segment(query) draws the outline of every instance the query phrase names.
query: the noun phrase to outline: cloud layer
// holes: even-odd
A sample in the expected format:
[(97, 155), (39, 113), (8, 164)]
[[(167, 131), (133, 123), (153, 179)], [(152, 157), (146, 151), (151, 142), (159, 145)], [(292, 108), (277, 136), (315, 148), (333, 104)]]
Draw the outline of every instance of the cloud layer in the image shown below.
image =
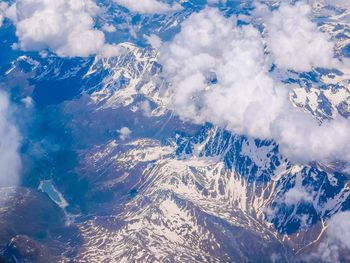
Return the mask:
[[(165, 43), (161, 46), (159, 59), (163, 67), (163, 76), (171, 83), (168, 91), (172, 97), (172, 108), (182, 119), (202, 123), (207, 121), (235, 132), (255, 137), (273, 139), (280, 145), (281, 151), (293, 161), (304, 162), (315, 160), (343, 159), (350, 160), (350, 126), (348, 121), (342, 118), (327, 122), (320, 126), (310, 115), (292, 105), (289, 99), (290, 87), (278, 83), (269, 74), (272, 57), (265, 52), (265, 41), (258, 30), (250, 25), (238, 27), (233, 19), (224, 18), (216, 9), (207, 8), (199, 13), (191, 15), (187, 20), (183, 22), (181, 31), (171, 42)], [(326, 66), (325, 62), (311, 55), (308, 59), (307, 67)], [(278, 30), (273, 34), (276, 39), (280, 38), (279, 34), (285, 34), (290, 38), (296, 37), (288, 31), (294, 28), (286, 26), (286, 32)], [(318, 42), (312, 41), (306, 44), (312, 45), (307, 49), (315, 49), (319, 46)], [(297, 12), (301, 8), (299, 4), (287, 7), (293, 9), (292, 13)], [(273, 16), (279, 17), (286, 12), (284, 7)], [(278, 52), (273, 55), (275, 61), (282, 61)], [(277, 25), (272, 25), (276, 18), (271, 18), (269, 30)], [(296, 62), (290, 67), (301, 67)], [(287, 67), (285, 62), (279, 64)], [(289, 52), (293, 52), (293, 46)], [(307, 23), (306, 27), (311, 28)], [(280, 23), (279, 19), (275, 22)]]
[(125, 7), (130, 10), (130, 11), (144, 14), (161, 13), (173, 11), (176, 11), (182, 9), (181, 5), (175, 3), (172, 5), (156, 0), (141, 0), (143, 1), (137, 0), (114, 0), (116, 3)]
[(7, 14), (13, 21), (16, 26), (16, 34), (19, 40), (18, 45), (20, 49), (27, 51), (39, 51), (44, 49), (48, 49), (63, 57), (75, 57), (73, 56), (85, 57), (94, 54), (101, 54), (107, 56), (117, 55), (119, 52), (119, 48), (115, 46), (107, 44), (105, 38), (104, 33), (94, 27), (94, 18), (100, 10), (93, 0), (18, 0), (8, 9)]
[(19, 133), (15, 127), (10, 120), (10, 104), (6, 94), (0, 91), (0, 187), (13, 186), (17, 185), (19, 182), (21, 166), (21, 160), (19, 155), (20, 139)]

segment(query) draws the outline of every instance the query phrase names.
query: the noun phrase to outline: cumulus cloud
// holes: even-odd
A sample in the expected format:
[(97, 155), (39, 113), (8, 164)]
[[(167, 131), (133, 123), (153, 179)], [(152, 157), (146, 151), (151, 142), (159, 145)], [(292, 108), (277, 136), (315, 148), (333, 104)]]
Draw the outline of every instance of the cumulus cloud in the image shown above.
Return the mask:
[(132, 132), (128, 127), (122, 127), (119, 131), (118, 129), (119, 134), (119, 138), (122, 140), (125, 140), (129, 138)]
[(156, 35), (152, 34), (148, 36), (145, 36), (145, 38), (147, 41), (153, 48), (158, 49), (160, 48), (162, 44), (162, 40)]
[(101, 28), (106, 32), (111, 33), (116, 32), (116, 27), (110, 24), (106, 24)]
[(6, 94), (0, 91), (0, 187), (14, 186), (18, 184), (20, 175), (21, 165), (21, 160), (19, 154), (20, 140), (20, 136), (16, 128), (10, 120), (10, 103)]
[(319, 31), (316, 25), (310, 20), (311, 8), (309, 5), (303, 2), (298, 2), (294, 5), (290, 5), (286, 3), (282, 3), (279, 8), (271, 13), (267, 13), (266, 19), (267, 37), (267, 45), (275, 63), (279, 68), (286, 69), (291, 69), (297, 71), (308, 71), (316, 67), (328, 67), (337, 65), (337, 60), (334, 59), (334, 43), (330, 39), (329, 35)]
[(26, 97), (21, 100), (23, 104), (24, 104), (26, 108), (30, 108), (33, 107), (34, 103), (32, 98), (28, 96)]
[(292, 105), (289, 99), (289, 87), (275, 81), (270, 75), (271, 59), (265, 52), (265, 42), (258, 30), (251, 25), (238, 27), (233, 19), (223, 17), (218, 10), (207, 8), (200, 12), (192, 15), (182, 24), (181, 32), (175, 36), (172, 41), (164, 43), (160, 49), (159, 61), (163, 66), (163, 77), (168, 80), (170, 84), (167, 91), (172, 98), (170, 107), (183, 119), (198, 123), (209, 122), (238, 133), (260, 138), (274, 139), (280, 146), (281, 152), (287, 156), (293, 161), (302, 162), (313, 160), (345, 159), (350, 161), (350, 126), (347, 120), (340, 118), (320, 125), (313, 119), (311, 115)]
[(183, 8), (177, 2), (172, 5), (156, 0), (141, 0), (143, 1), (137, 0), (113, 0), (119, 5), (121, 5), (125, 7), (130, 10), (130, 11), (144, 14), (161, 13), (175, 11), (180, 10)]
[(147, 100), (146, 100), (141, 103), (140, 104), (140, 108), (144, 116), (149, 117), (152, 115), (152, 109), (149, 101)]
[(106, 43), (104, 33), (94, 27), (94, 18), (100, 10), (93, 0), (17, 0), (9, 9), (7, 14), (13, 21), (16, 26), (16, 34), (19, 40), (18, 47), (23, 50), (28, 51), (38, 51), (48, 49), (63, 57), (76, 57), (74, 56), (85, 57), (94, 54), (101, 54), (107, 56), (117, 55), (120, 51), (118, 47)]

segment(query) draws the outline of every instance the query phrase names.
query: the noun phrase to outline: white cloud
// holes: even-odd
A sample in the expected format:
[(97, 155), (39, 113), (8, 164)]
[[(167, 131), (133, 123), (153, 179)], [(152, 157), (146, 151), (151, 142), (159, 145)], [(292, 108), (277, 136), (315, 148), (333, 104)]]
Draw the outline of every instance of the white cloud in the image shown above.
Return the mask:
[(8, 8), (8, 4), (5, 2), (1, 2), (0, 5), (0, 27), (2, 26), (5, 13)]
[(34, 103), (32, 98), (28, 96), (26, 97), (21, 100), (23, 104), (24, 104), (26, 108), (32, 108)]
[(23, 50), (28, 51), (39, 51), (45, 49), (49, 49), (60, 56), (67, 57), (76, 57), (74, 56), (84, 57), (95, 54), (109, 55), (107, 56), (117, 55), (120, 51), (117, 46), (107, 44), (105, 38), (104, 33), (94, 27), (94, 17), (99, 13), (99, 8), (93, 0), (17, 0), (11, 7), (7, 14), (11, 18), (16, 26), (16, 34), (19, 39), (18, 47)]
[(106, 32), (111, 33), (116, 32), (116, 27), (110, 24), (106, 24), (101, 28)]
[(310, 20), (311, 8), (309, 5), (303, 2), (298, 2), (294, 5), (290, 5), (286, 3), (282, 3), (279, 8), (271, 13), (267, 13), (265, 19), (267, 31), (267, 44), (275, 63), (279, 68), (286, 69), (292, 69), (296, 71), (308, 71), (316, 67), (323, 67), (336, 66), (337, 62), (334, 58), (334, 43), (330, 41), (330, 35), (319, 31), (316, 25)]
[(226, 0), (207, 0), (207, 3), (210, 4), (227, 3), (226, 2), (228, 1)]
[[(311, 203), (313, 201), (313, 197), (311, 193), (310, 193), (304, 188), (303, 183), (303, 178), (301, 174), (297, 173), (294, 178), (295, 182), (294, 181), (294, 186), (287, 191), (282, 197), (281, 203), (283, 203), (289, 205), (295, 205), (302, 202), (307, 203), (307, 202)], [(306, 218), (301, 217), (302, 221), (306, 221)]]
[(288, 205), (294, 205), (300, 202), (312, 202), (312, 198), (307, 192), (300, 188), (296, 187), (295, 187), (291, 189), (284, 195), (284, 203)]
[(345, 211), (347, 212), (340, 212), (333, 216), (329, 222), (327, 232), (328, 237), (333, 241), (338, 243), (343, 247), (350, 249), (350, 211)]
[(160, 48), (162, 44), (162, 40), (156, 35), (152, 34), (148, 36), (145, 36), (145, 38), (147, 41), (153, 48), (158, 49)]
[(339, 212), (331, 217), (331, 218), (327, 224), (328, 226), (324, 240), (320, 244), (317, 252), (310, 255), (311, 259), (317, 258), (321, 258), (323, 262), (340, 262), (340, 255), (342, 250), (350, 251), (350, 211), (345, 211), (343, 212)]
[(273, 139), (280, 144), (281, 152), (295, 162), (306, 162), (312, 160), (320, 160), (337, 159), (350, 160), (350, 126), (348, 121), (342, 118), (327, 122), (320, 126), (310, 115), (292, 105), (288, 97), (289, 87), (276, 82), (269, 74), (271, 58), (266, 55), (264, 41), (259, 31), (250, 25), (237, 27), (234, 20), (225, 18), (215, 9), (207, 9), (192, 15), (183, 22), (181, 32), (175, 36), (173, 40), (162, 45), (159, 60), (163, 67), (163, 76), (171, 83), (167, 91), (172, 98), (171, 106), (182, 119), (202, 123), (207, 121), (240, 134), (244, 134), (255, 137)]
[(130, 11), (144, 14), (161, 13), (175, 11), (180, 10), (183, 8), (177, 2), (172, 5), (156, 0), (141, 0), (143, 1), (137, 0), (113, 0), (119, 5), (121, 5), (125, 7), (130, 10)]
[(21, 160), (19, 154), (20, 141), (20, 137), (18, 132), (16, 128), (10, 120), (10, 103), (6, 94), (0, 91), (0, 187), (14, 186), (18, 184), (19, 182), (21, 166)]
[(144, 115), (144, 116), (148, 117), (152, 116), (152, 109), (149, 101), (147, 100), (146, 100), (141, 103), (140, 104), (140, 108), (142, 112)]
[(125, 140), (129, 138), (132, 132), (128, 127), (122, 127), (119, 131), (118, 129), (119, 135), (120, 133), (119, 137), (121, 140)]

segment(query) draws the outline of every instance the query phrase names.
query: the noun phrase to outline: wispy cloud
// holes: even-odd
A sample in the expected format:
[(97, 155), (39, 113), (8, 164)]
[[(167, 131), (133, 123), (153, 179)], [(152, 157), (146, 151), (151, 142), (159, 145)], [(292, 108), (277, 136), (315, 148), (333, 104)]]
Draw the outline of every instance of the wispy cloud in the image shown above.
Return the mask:
[(342, 250), (350, 250), (350, 211), (344, 211), (337, 213), (331, 217), (327, 224), (328, 227), (326, 231), (323, 239), (320, 243), (318, 247), (317, 253), (313, 253), (308, 257), (311, 259), (320, 259), (324, 262), (342, 262), (345, 260), (342, 256)]
[(16, 186), (19, 182), (20, 178), (21, 166), (21, 159), (19, 153), (20, 143), (21, 139), (18, 131), (11, 120), (10, 102), (7, 96), (4, 92), (0, 92), (0, 187), (11, 186)]

